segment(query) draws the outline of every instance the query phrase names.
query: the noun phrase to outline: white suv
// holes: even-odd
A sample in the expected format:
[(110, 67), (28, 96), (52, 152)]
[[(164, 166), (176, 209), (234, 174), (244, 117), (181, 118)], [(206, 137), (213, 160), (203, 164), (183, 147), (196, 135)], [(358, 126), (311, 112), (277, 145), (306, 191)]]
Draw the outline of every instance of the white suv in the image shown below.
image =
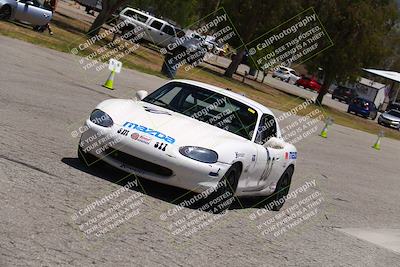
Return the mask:
[(119, 17), (120, 21), (124, 21), (127, 25), (122, 29), (122, 33), (133, 30), (138, 26), (142, 28), (144, 32), (143, 39), (148, 42), (150, 42), (160, 47), (166, 48), (170, 51), (189, 51), (192, 53), (202, 49), (202, 45), (206, 47), (196, 36), (191, 37), (186, 35), (184, 31), (176, 27), (164, 20), (159, 19), (149, 14), (129, 7), (127, 7), (120, 12)]

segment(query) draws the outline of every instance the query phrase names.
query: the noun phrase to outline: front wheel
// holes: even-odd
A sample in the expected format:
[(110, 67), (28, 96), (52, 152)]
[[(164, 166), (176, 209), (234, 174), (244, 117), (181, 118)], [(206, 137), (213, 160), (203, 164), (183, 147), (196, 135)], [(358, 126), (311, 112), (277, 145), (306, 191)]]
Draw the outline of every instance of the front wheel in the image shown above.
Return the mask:
[(285, 203), (285, 199), (289, 192), (290, 188), (291, 181), (294, 170), (294, 169), (291, 165), (289, 168), (285, 170), (278, 182), (274, 193), (274, 197), (273, 199), (275, 204), (271, 209), (274, 211), (279, 211)]
[(241, 172), (241, 167), (237, 164), (233, 164), (228, 170), (223, 177), (219, 182), (215, 191), (206, 198), (208, 208), (207, 210), (211, 212), (216, 214), (221, 213), (228, 209), (234, 200), (234, 194), (235, 194)]
[(43, 26), (35, 25), (37, 26), (33, 26), (33, 30), (38, 32), (43, 33), (47, 27), (45, 25)]
[(11, 16), (12, 11), (10, 6), (8, 5), (4, 5), (4, 6), (0, 8), (0, 20), (6, 20), (10, 18)]

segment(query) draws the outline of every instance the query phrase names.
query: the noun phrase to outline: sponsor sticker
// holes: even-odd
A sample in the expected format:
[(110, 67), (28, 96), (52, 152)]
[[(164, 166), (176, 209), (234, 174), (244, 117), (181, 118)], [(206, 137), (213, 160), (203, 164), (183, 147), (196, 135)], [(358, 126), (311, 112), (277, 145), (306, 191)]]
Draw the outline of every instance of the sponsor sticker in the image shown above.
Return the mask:
[(153, 139), (148, 137), (141, 135), (140, 136), (137, 140), (140, 142), (147, 144), (151, 144), (150, 143), (152, 140)]
[(138, 133), (133, 133), (131, 136), (132, 139), (137, 141), (140, 142), (147, 144), (151, 144), (150, 143), (152, 140), (152, 138), (147, 137), (143, 135), (141, 135)]
[(236, 158), (240, 158), (245, 156), (245, 153), (243, 153), (235, 152), (235, 154)]
[(131, 136), (131, 137), (133, 140), (137, 140), (138, 139), (140, 135), (137, 133), (133, 133)]
[(285, 152), (285, 159), (297, 159), (297, 152)]
[(165, 134), (147, 127), (135, 123), (129, 122), (125, 122), (123, 126), (123, 127), (136, 130), (147, 134), (153, 136), (170, 144), (171, 144), (175, 143), (175, 139), (172, 137), (168, 136)]

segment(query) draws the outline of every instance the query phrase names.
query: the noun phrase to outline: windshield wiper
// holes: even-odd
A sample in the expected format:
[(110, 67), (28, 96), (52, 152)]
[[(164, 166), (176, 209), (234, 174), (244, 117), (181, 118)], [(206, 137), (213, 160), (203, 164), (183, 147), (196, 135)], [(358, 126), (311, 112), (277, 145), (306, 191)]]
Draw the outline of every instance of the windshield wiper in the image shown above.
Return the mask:
[(153, 105), (155, 101), (156, 102), (163, 104), (164, 106), (165, 107), (176, 112), (180, 112), (175, 108), (173, 107), (169, 104), (160, 99), (152, 98), (148, 98), (148, 100), (150, 100)]

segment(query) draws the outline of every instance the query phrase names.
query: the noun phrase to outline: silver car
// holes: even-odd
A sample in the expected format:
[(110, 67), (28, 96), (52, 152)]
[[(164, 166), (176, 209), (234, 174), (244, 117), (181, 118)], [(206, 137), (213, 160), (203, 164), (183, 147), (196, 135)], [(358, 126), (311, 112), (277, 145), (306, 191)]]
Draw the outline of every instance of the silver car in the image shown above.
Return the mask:
[(378, 119), (378, 123), (382, 125), (398, 129), (399, 131), (400, 129), (400, 111), (396, 110), (390, 110), (380, 115), (380, 116)]
[(300, 77), (296, 72), (295, 70), (287, 67), (281, 66), (278, 69), (273, 72), (272, 77), (275, 78), (277, 77), (283, 81), (294, 84), (296, 81), (300, 79)]
[(45, 8), (43, 4), (37, 0), (0, 0), (0, 19), (16, 20), (33, 25), (35, 27), (43, 26), (50, 22), (52, 15), (52, 11)]

